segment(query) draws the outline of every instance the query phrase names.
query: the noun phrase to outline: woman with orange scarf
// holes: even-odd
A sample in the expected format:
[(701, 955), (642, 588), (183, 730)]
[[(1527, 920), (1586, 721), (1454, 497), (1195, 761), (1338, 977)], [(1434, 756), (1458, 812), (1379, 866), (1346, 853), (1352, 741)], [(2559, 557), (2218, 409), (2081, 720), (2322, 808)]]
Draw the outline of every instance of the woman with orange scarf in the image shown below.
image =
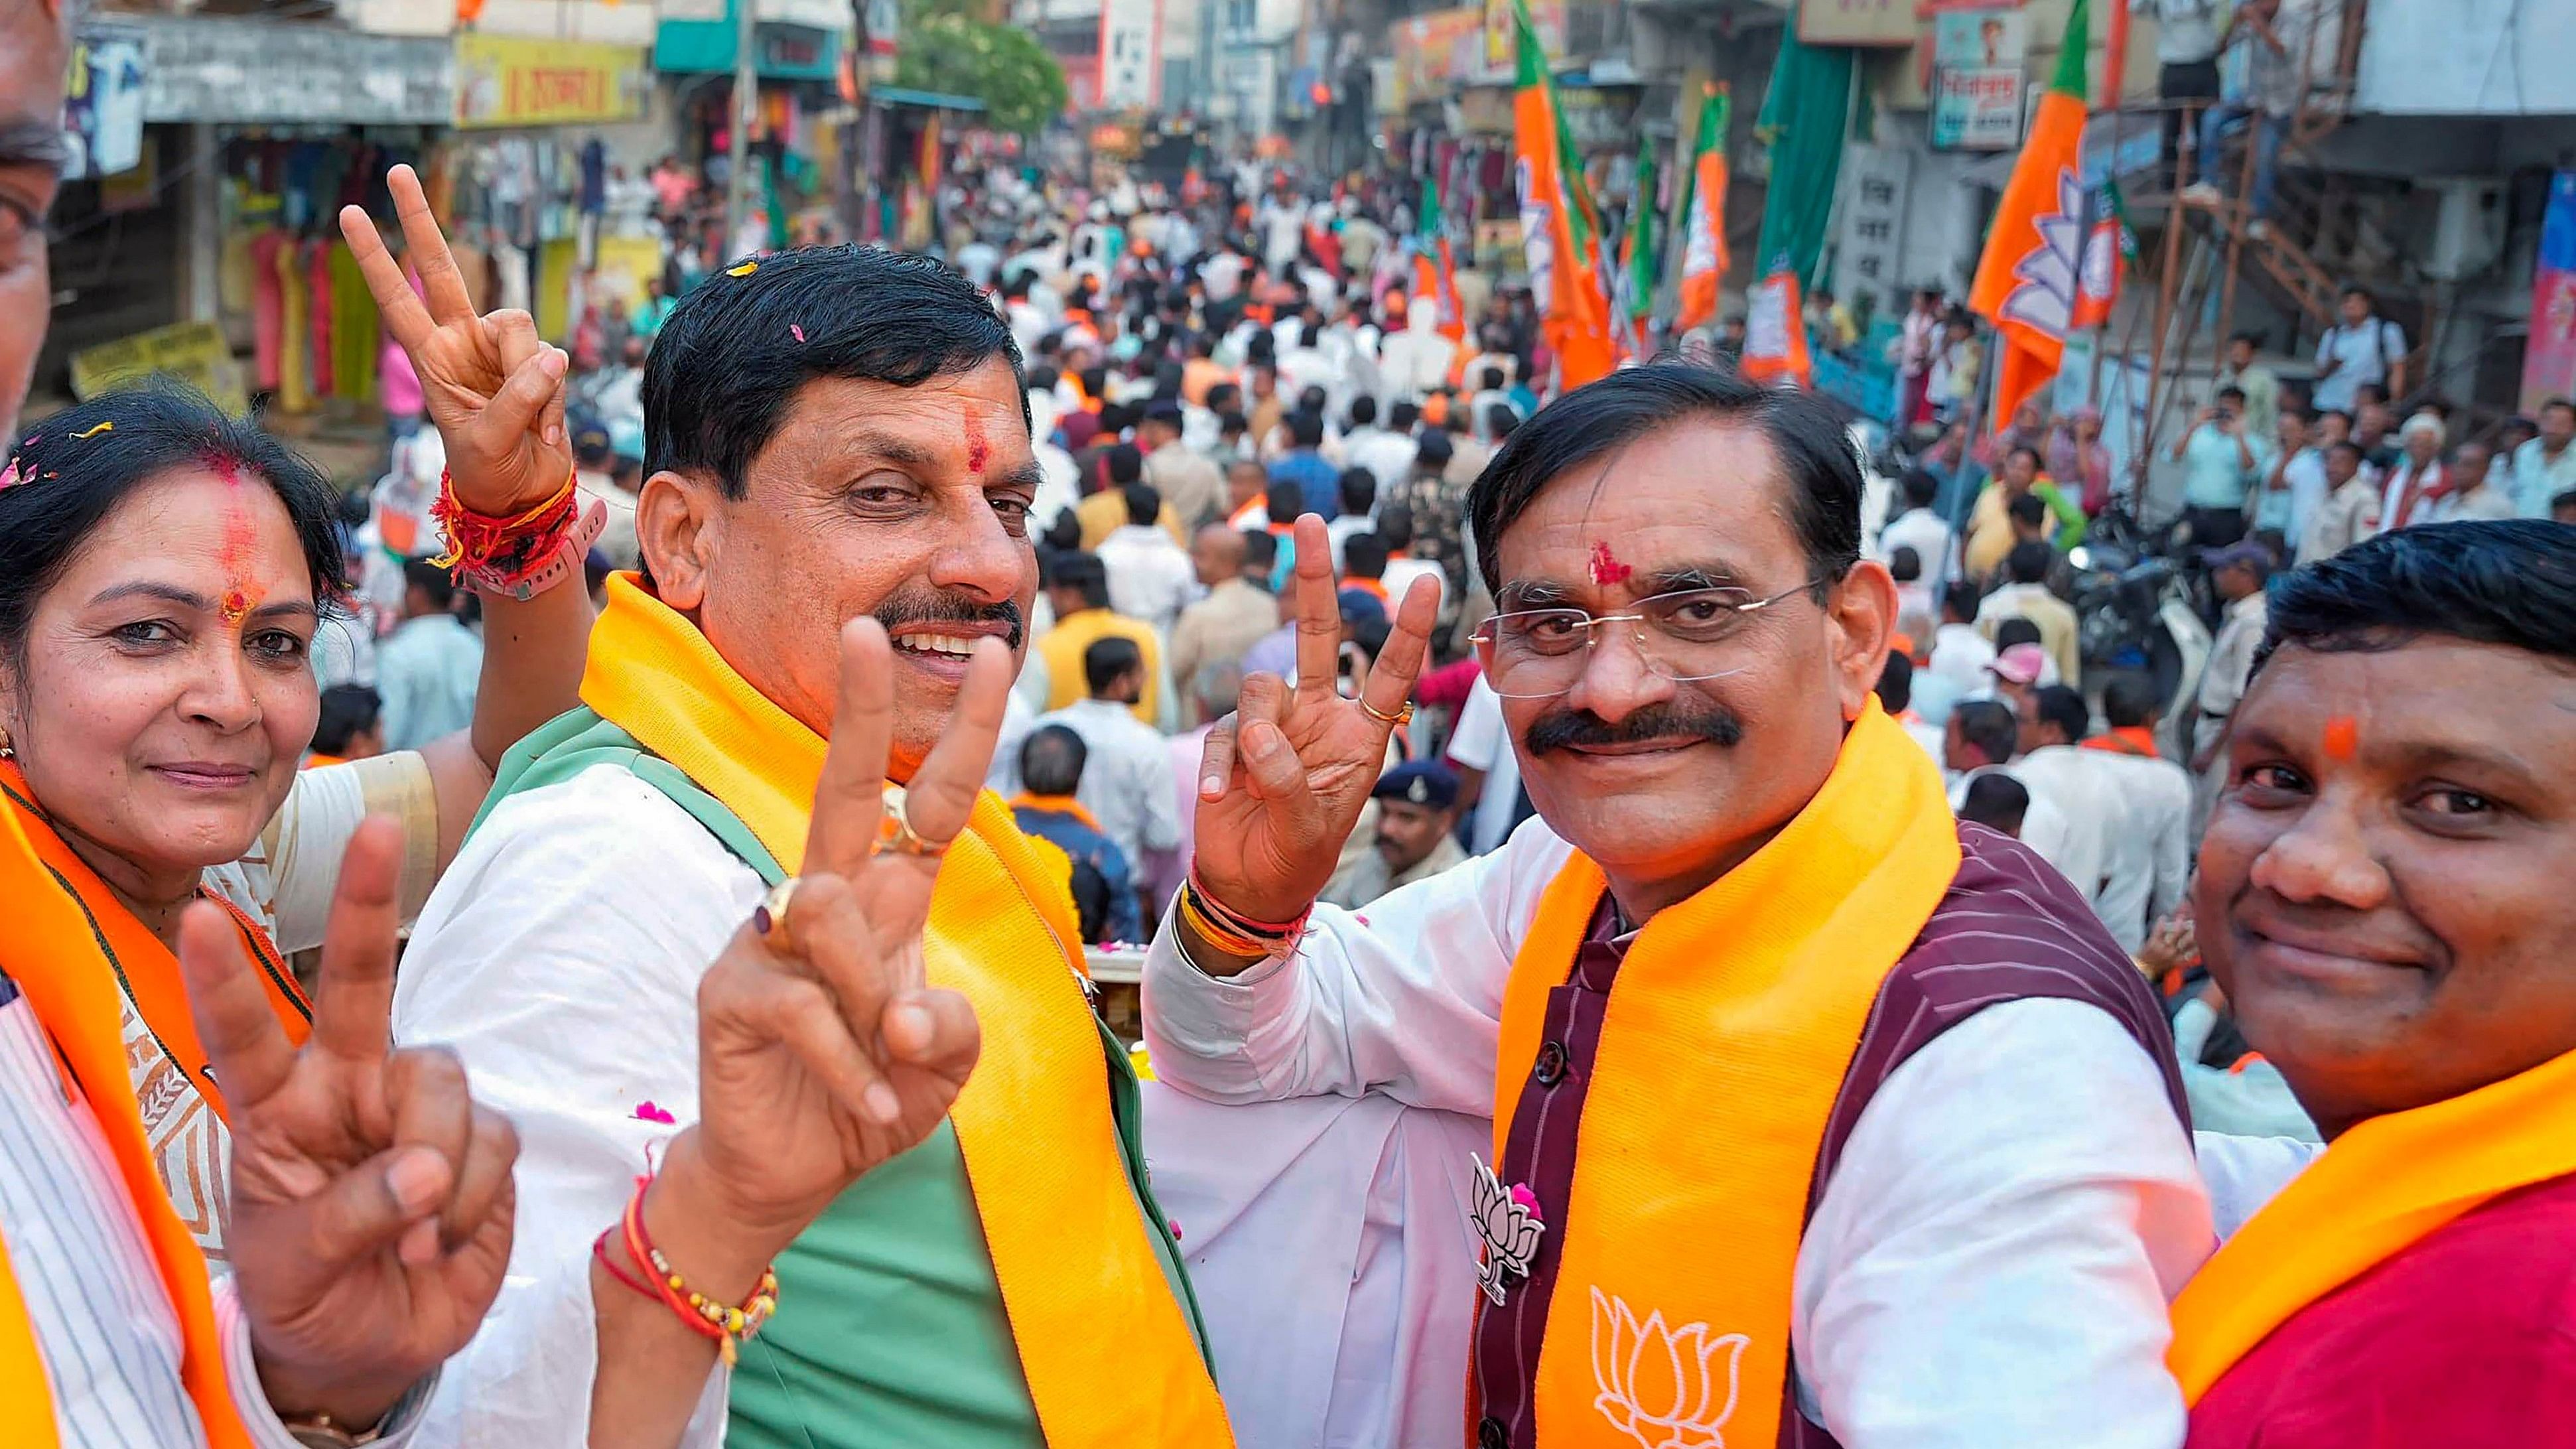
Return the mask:
[(2283, 1075), (2330, 1144), (2232, 1235), (2175, 1301), (2171, 1365), (2191, 1406), (2189, 1449), (2351, 1449), (2351, 1445), (2576, 1445), (2576, 1030), (2576, 980), (2565, 960), (2576, 925), (2576, 667), (2576, 526), (2529, 521), (2467, 523), (2381, 536), (2289, 577), (2273, 595), (2264, 657), (2229, 730), (2226, 783), (2208, 827), (2195, 897), (2203, 952), (2249, 1040)]
[[(0, 932), (9, 970), (22, 981), (71, 974), (116, 981), (123, 998), (123, 1041), (163, 1186), (202, 1252), (224, 1260), (225, 1101), (190, 1022), (172, 950), (183, 910), (199, 898), (221, 903), (262, 971), (276, 1016), (298, 1040), (310, 1015), (284, 958), (319, 943), (341, 849), (362, 817), (388, 813), (403, 824), (399, 900), (415, 912), (489, 787), (492, 765), (520, 735), (573, 702), (590, 608), (580, 582), (580, 548), (568, 542), (570, 566), (528, 580), (528, 598), (487, 593), (485, 663), (474, 729), (426, 748), (299, 774), (320, 708), (307, 649), (344, 573), (329, 483), (275, 440), (183, 391), (160, 389), (98, 398), (29, 429), (0, 490), (0, 797), (36, 878), (77, 904), (92, 930), (40, 953)], [(428, 302), (413, 294), (362, 213), (347, 222), (395, 337), (415, 354), (458, 479), (451, 496), (463, 519), (516, 517), (558, 492), (571, 470), (560, 418), (563, 355), (538, 343), (524, 313), (476, 317), (411, 172), (392, 173)]]

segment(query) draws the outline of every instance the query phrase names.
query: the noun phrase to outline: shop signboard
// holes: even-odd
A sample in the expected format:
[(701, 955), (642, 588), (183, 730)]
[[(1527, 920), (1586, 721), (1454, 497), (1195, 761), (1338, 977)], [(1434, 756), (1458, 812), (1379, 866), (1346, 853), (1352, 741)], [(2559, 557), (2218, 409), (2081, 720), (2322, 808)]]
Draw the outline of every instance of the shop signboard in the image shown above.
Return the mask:
[(460, 128), (533, 127), (627, 121), (642, 118), (651, 82), (648, 52), (636, 47), (468, 33), (456, 36), (456, 125)]
[(68, 153), (62, 175), (64, 179), (110, 176), (129, 171), (141, 162), (143, 131), (144, 40), (139, 33), (109, 30), (85, 31), (76, 37), (66, 77), (66, 96), (62, 127)]
[(1161, 0), (1103, 0), (1100, 12), (1098, 53), (1100, 66), (1098, 107), (1107, 110), (1150, 110), (1159, 103), (1161, 65), (1159, 51)]
[(2018, 9), (1945, 10), (1935, 15), (1934, 78), (1929, 136), (1934, 149), (1998, 151), (2015, 149), (2020, 143), (2024, 117), (2024, 74), (2027, 28), (2025, 15)]
[(1918, 18), (1915, 0), (1805, 0), (1798, 8), (1798, 38), (1807, 45), (1906, 48), (1914, 44), (1918, 35)]
[(248, 415), (249, 403), (241, 371), (218, 324), (212, 322), (190, 322), (149, 330), (74, 353), (68, 361), (74, 398), (82, 401), (165, 373), (190, 385), (234, 417)]
[[(1513, 72), (1517, 62), (1515, 0), (1484, 0), (1481, 25), (1483, 74), (1490, 77), (1509, 77)], [(1533, 27), (1552, 65), (1570, 60), (1568, 53), (1567, 0), (1527, 0)]]
[(448, 38), (367, 35), (322, 25), (267, 22), (232, 16), (210, 18), (137, 14), (119, 18), (144, 36), (143, 120), (150, 123), (450, 125), (455, 116), (454, 51)]
[(1389, 49), (1394, 58), (1397, 84), (1405, 106), (1438, 102), (1447, 97), (1456, 84), (1474, 79), (1481, 71), (1483, 11), (1472, 6), (1427, 12), (1397, 21), (1389, 26)]
[(1902, 310), (1904, 298), (1899, 275), (1904, 217), (1913, 153), (1897, 147), (1854, 143), (1846, 149), (1842, 175), (1843, 193), (1839, 210), (1835, 281), (1841, 298), (1857, 306), (1859, 297), (1867, 296), (1874, 311), (1883, 315)]

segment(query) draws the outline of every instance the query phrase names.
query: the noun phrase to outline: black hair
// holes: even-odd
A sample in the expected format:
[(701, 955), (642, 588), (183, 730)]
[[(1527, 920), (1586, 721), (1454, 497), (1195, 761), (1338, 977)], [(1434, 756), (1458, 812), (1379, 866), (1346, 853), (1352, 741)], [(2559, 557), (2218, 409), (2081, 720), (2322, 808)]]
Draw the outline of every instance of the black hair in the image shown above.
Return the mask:
[(2535, 410), (2535, 415), (2555, 408), (2576, 411), (2576, 401), (2564, 396), (2553, 396), (2543, 400)]
[(1922, 564), (1919, 552), (1911, 546), (1901, 545), (1891, 551), (1888, 562), (1891, 575), (1898, 583), (1910, 583), (1920, 579), (1922, 572)]
[(2264, 340), (2262, 332), (2251, 330), (2241, 330), (2232, 335), (2231, 342), (2241, 342), (2259, 349)]
[(2014, 545), (2007, 554), (2005, 566), (2008, 581), (2018, 584), (2043, 584), (2054, 562), (2054, 551), (2048, 543), (2038, 540), (2027, 540)]
[(1374, 533), (1363, 532), (1351, 535), (1344, 542), (1345, 575), (1354, 578), (1382, 579), (1388, 560), (1388, 545)]
[(2242, 388), (2233, 385), (2229, 385), (2220, 388), (2215, 395), (2217, 400), (2224, 400), (2232, 397), (2239, 402), (2245, 401), (2247, 395)]
[(2537, 520), (2496, 520), (2404, 529), (2372, 538), (2282, 578), (2270, 592), (2268, 629), (2255, 668), (2284, 644), (2319, 652), (2395, 648), (2427, 636), (2518, 648), (2566, 663), (2576, 662), (2576, 525)]
[(1891, 650), (1884, 660), (1875, 689), (1883, 707), (1892, 715), (1901, 714), (1910, 707), (1911, 678), (1913, 671), (1911, 658), (1901, 650)]
[(1479, 380), (1482, 391), (1498, 391), (1502, 389), (1506, 380), (1503, 370), (1498, 366), (1488, 364), (1480, 370)]
[(1943, 588), (1942, 595), (1942, 606), (1945, 618), (1954, 616), (1964, 622), (1973, 620), (1978, 612), (1981, 600), (1980, 592), (1974, 584), (1965, 580), (1954, 580)]
[(2553, 514), (2576, 506), (2576, 488), (2555, 493), (2550, 500), (2550, 507)]
[(2090, 714), (2082, 694), (2077, 690), (2063, 683), (2039, 688), (2033, 697), (2035, 711), (2041, 722), (2056, 725), (2063, 733), (2067, 743), (2072, 744), (2083, 739), (2090, 730)]
[(1862, 480), (1858, 457), (1834, 411), (1810, 393), (1762, 388), (1729, 373), (1686, 363), (1657, 363), (1616, 372), (1560, 397), (1511, 434), (1472, 487), (1468, 500), (1469, 531), (1481, 544), (1479, 564), (1489, 589), (1500, 591), (1500, 540), (1549, 483), (1657, 431), (1697, 417), (1749, 425), (1762, 432), (1776, 461), (1793, 530), (1805, 554), (1808, 576), (1824, 585), (1840, 579), (1859, 558)]
[(334, 756), (345, 756), (356, 736), (376, 727), (381, 711), (381, 699), (376, 690), (366, 685), (345, 682), (322, 691), (315, 730), (310, 747), (316, 753)]
[(419, 590), (435, 610), (444, 612), (452, 609), (457, 590), (448, 569), (422, 556), (406, 560), (402, 570), (406, 588)]
[(1350, 514), (1367, 514), (1373, 509), (1379, 483), (1372, 471), (1364, 467), (1355, 466), (1345, 469), (1340, 475), (1338, 486), (1341, 513)]
[(1940, 486), (1939, 479), (1927, 470), (1914, 467), (1901, 476), (1900, 485), (1907, 504), (1914, 508), (1931, 508), (1936, 501)]
[(1101, 450), (1102, 468), (1110, 487), (1123, 487), (1142, 478), (1142, 453), (1131, 444), (1113, 443)]
[(1416, 454), (1417, 462), (1443, 467), (1455, 457), (1454, 445), (1447, 431), (1436, 427), (1425, 430), (1417, 444)]
[(1954, 707), (1951, 719), (1963, 742), (1981, 752), (1989, 763), (2002, 764), (2010, 760), (2017, 749), (2019, 724), (2013, 708), (1993, 698), (1961, 701)]
[(1372, 395), (1362, 393), (1351, 402), (1348, 411), (1349, 420), (1354, 428), (1374, 425), (1377, 415), (1377, 403)]
[(1085, 649), (1083, 659), (1085, 679), (1090, 695), (1099, 696), (1119, 679), (1143, 669), (1143, 655), (1135, 640), (1112, 634), (1096, 640)]
[(1287, 425), (1292, 445), (1299, 449), (1319, 448), (1324, 436), (1324, 422), (1319, 413), (1301, 410), (1289, 415)]
[(1163, 505), (1161, 495), (1152, 485), (1141, 482), (1131, 482), (1123, 485), (1122, 492), (1129, 525), (1152, 526), (1159, 519)]
[(1378, 509), (1373, 528), (1375, 535), (1390, 551), (1409, 548), (1413, 540), (1414, 528), (1413, 518), (1409, 505), (1391, 500)]
[(2153, 718), (2158, 703), (2152, 677), (2140, 670), (2121, 670), (2110, 675), (2102, 689), (2102, 709), (2106, 722), (2115, 729), (2143, 727)]
[(1410, 400), (1402, 400), (1395, 403), (1390, 410), (1390, 429), (1399, 432), (1410, 432), (1419, 424), (1421, 411), (1418, 403)]
[(1057, 555), (1045, 579), (1047, 588), (1079, 591), (1087, 608), (1104, 608), (1108, 606), (1106, 567), (1095, 553), (1077, 551)]
[(1269, 482), (1266, 497), (1266, 510), (1274, 523), (1289, 523), (1306, 510), (1301, 487), (1293, 480), (1273, 477)]
[(2047, 515), (2047, 504), (2035, 493), (2025, 493), (2007, 503), (2007, 515), (2012, 521), (2026, 525), (2038, 525), (2045, 522)]
[(1962, 821), (2018, 837), (2031, 802), (2027, 787), (2007, 772), (1993, 771), (1978, 776), (1970, 782), (1959, 812)]
[(1265, 579), (1275, 565), (1277, 556), (1277, 540), (1275, 536), (1262, 529), (1246, 529), (1240, 535), (1244, 541), (1244, 569), (1247, 574), (1256, 573)]
[(2044, 461), (2037, 447), (2024, 443), (2015, 445), (2006, 451), (2005, 458), (2008, 463), (2014, 459), (2026, 456), (2031, 460), (2034, 473), (2044, 468)]
[(1498, 439), (1506, 439), (1521, 425), (1517, 411), (1505, 403), (1498, 402), (1487, 405), (1485, 419), (1486, 430)]
[(2339, 297), (2359, 296), (2367, 302), (2375, 305), (2376, 298), (2370, 288), (2357, 282), (2348, 282), (2340, 290)]
[(2042, 644), (2042, 635), (2036, 622), (2025, 617), (2016, 615), (1998, 620), (1994, 641), (1997, 652), (2022, 644)]
[(777, 434), (803, 385), (820, 378), (864, 379), (907, 388), (1003, 359), (1023, 387), (1021, 356), (1008, 328), (965, 277), (922, 256), (852, 244), (771, 254), (713, 277), (675, 307), (648, 355), (643, 385), (647, 471), (703, 472), (713, 477), (728, 497), (742, 497), (748, 467)]
[(264, 483), (278, 498), (297, 537), (317, 604), (329, 607), (342, 585), (344, 562), (337, 512), (338, 496), (318, 469), (252, 422), (231, 418), (196, 391), (174, 381), (162, 380), (111, 393), (53, 414), (30, 428), (15, 452), (15, 485), (0, 484), (0, 650), (23, 673), (28, 629), (38, 602), (80, 552), (84, 544), (136, 490), (177, 469), (203, 468)]
[(1324, 387), (1310, 384), (1299, 391), (1297, 399), (1297, 411), (1314, 415), (1320, 427), (1323, 410), (1329, 400), (1329, 394)]
[(1232, 382), (1213, 383), (1207, 390), (1204, 399), (1204, 407), (1217, 414), (1240, 413), (1241, 387)]
[(1033, 795), (1068, 796), (1076, 792), (1087, 762), (1088, 746), (1079, 734), (1063, 724), (1045, 724), (1033, 730), (1021, 746), (1019, 766), (1023, 787)]

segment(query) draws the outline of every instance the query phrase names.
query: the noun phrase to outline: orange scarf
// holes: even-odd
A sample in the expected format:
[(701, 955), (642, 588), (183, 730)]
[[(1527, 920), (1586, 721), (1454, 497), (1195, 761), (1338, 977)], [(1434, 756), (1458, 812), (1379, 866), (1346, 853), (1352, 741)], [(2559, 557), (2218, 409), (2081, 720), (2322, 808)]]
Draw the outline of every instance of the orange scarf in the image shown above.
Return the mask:
[(1102, 827), (1094, 816), (1072, 795), (1042, 795), (1023, 791), (1013, 797), (1009, 804), (1013, 810), (1025, 807), (1044, 812), (1071, 816), (1094, 831), (1100, 831)]
[[(1753, 856), (1699, 893), (1649, 919), (1622, 963), (1587, 1092), (1570, 1201), (1545, 1205), (1546, 1221), (1568, 1227), (1534, 1393), (1539, 1435), (1553, 1449), (1632, 1449), (1641, 1442), (1772, 1445), (1789, 1367), (1793, 1272), (1822, 1137), (1877, 992), (1947, 890), (1961, 863), (1954, 822), (1933, 764), (1872, 699), (1848, 733), (1832, 776), (1798, 816)], [(1549, 993), (1563, 982), (1606, 885), (1600, 868), (1578, 852), (1547, 889), (1504, 991), (1494, 1144), (1499, 1161), (1520, 1091), (1538, 1051)]]
[(1342, 585), (1343, 589), (1356, 589), (1369, 594), (1382, 603), (1389, 603), (1390, 595), (1382, 579), (1352, 576), (1344, 579)]
[(2280, 1324), (2464, 1214), (2509, 1191), (2576, 1173), (2576, 1051), (2444, 1102), (2365, 1120), (2344, 1133), (2225, 1242), (2174, 1300), (2168, 1364), (2192, 1404)]
[(2113, 729), (2103, 734), (2091, 736), (2081, 742), (2081, 747), (2104, 752), (2146, 758), (2155, 758), (2160, 754), (2151, 731), (2142, 725)]
[[(1084, 956), (1069, 898), (996, 794), (980, 795), (967, 828), (944, 858), (924, 934), (926, 979), (973, 1002), (988, 1048), (950, 1113), (1024, 1373), (1048, 1443), (1069, 1446), (1227, 1446), (1232, 1436), (1196, 1339), (1149, 1242), (1112, 1119), (1099, 1038), (1080, 983)], [(593, 631), (580, 698), (728, 807), (789, 873), (800, 869), (826, 742), (748, 685), (685, 618), (620, 574), (608, 581), (609, 604)]]
[[(233, 1408), (211, 1308), (206, 1262), (169, 1202), (133, 1091), (123, 1036), (120, 977), (154, 1037), (216, 1112), (224, 1110), (194, 1032), (175, 958), (72, 852), (37, 809), (15, 765), (0, 763), (0, 896), (10, 907), (0, 931), (0, 968), (16, 983), (55, 1046), (71, 1080), (88, 1104), (142, 1220), (144, 1234), (180, 1325), (183, 1344), (181, 1378), (214, 1449), (248, 1449), (250, 1441)], [(56, 1443), (56, 1426), (44, 1366), (5, 1252), (0, 1252), (0, 1442), (43, 1449)], [(234, 913), (266, 973), (270, 995), (291, 1037), (300, 1042), (307, 1029), (300, 997), (261, 932)]]

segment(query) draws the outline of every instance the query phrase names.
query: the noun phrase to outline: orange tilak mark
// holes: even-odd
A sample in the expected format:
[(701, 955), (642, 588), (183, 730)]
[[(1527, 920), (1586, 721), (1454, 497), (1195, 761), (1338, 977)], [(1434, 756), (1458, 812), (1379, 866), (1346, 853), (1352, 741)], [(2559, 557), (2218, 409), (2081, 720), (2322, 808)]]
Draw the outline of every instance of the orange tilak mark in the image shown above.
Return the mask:
[(226, 626), (237, 625), (253, 606), (254, 601), (247, 590), (237, 585), (225, 593), (219, 605), (219, 617)]
[(1632, 575), (1634, 568), (1616, 559), (1605, 540), (1594, 544), (1591, 552), (1590, 577), (1596, 586), (1609, 586), (1624, 582)]
[(2328, 721), (2323, 731), (2322, 746), (2327, 758), (2337, 761), (2349, 761), (2357, 753), (2358, 737), (2357, 721), (2349, 716), (2335, 716)]

